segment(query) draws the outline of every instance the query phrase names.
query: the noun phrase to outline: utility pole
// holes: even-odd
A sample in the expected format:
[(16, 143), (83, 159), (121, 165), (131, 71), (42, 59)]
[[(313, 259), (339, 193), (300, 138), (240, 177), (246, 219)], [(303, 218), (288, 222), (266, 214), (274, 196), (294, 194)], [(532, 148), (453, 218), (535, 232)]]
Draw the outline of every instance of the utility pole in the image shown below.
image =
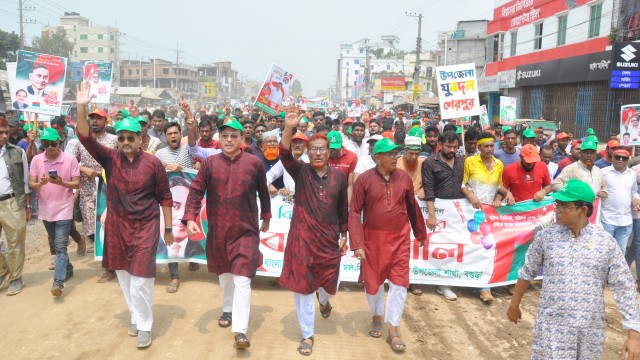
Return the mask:
[(347, 67), (346, 82), (346, 99), (348, 102), (349, 98), (349, 72)]
[(20, 48), (24, 50), (24, 23), (32, 23), (36, 22), (31, 19), (25, 19), (23, 15), (24, 10), (25, 11), (31, 11), (36, 9), (33, 7), (24, 7), (24, 0), (19, 0), (19, 21), (20, 43)]
[(406, 13), (406, 16), (418, 18), (418, 31), (416, 47), (416, 62), (413, 75), (413, 90), (414, 108), (414, 112), (416, 112), (418, 108), (419, 103), (420, 87), (420, 65), (421, 43), (421, 32), (422, 14)]
[(179, 87), (179, 59), (180, 53), (183, 53), (184, 51), (179, 50), (179, 45), (177, 42), (177, 49), (175, 50), (176, 56), (176, 90), (178, 93), (180, 92)]

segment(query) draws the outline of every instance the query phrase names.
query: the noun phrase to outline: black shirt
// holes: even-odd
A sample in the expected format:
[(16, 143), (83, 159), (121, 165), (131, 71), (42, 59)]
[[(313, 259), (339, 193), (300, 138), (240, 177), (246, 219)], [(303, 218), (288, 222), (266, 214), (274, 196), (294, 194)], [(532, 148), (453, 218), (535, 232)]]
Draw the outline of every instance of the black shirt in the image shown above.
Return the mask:
[(423, 162), (422, 169), (422, 178), (426, 201), (433, 201), (437, 198), (442, 199), (459, 199), (464, 197), (461, 190), (464, 174), (464, 160), (456, 155), (452, 169), (448, 164), (441, 160), (440, 152), (429, 157)]

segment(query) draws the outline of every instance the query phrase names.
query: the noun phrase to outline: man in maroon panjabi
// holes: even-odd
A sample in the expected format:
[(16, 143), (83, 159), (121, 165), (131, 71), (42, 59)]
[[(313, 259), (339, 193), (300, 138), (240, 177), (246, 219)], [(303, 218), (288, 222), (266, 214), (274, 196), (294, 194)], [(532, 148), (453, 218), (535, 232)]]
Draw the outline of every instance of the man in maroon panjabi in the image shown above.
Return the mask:
[(302, 338), (297, 350), (301, 355), (310, 355), (313, 347), (315, 308), (313, 294), (317, 292), (321, 315), (327, 319), (331, 314), (332, 307), (329, 301), (329, 295), (336, 295), (341, 259), (345, 252), (346, 238), (348, 227), (348, 208), (347, 179), (343, 172), (336, 168), (328, 166), (329, 148), (329, 140), (322, 134), (314, 134), (309, 141), (309, 164), (294, 158), (290, 150), (293, 134), (302, 118), (293, 113), (287, 114), (279, 151), (280, 159), (284, 167), (295, 182), (295, 202), (284, 255), (284, 263), (280, 278), (280, 284), (293, 292)]
[[(361, 264), (367, 298), (373, 318), (370, 327), (369, 335), (373, 337), (382, 337), (381, 314), (385, 314), (385, 320), (390, 324), (387, 340), (394, 351), (403, 351), (406, 347), (399, 336), (398, 327), (406, 300), (409, 283), (409, 270), (411, 235), (411, 228), (422, 247), (426, 239), (426, 225), (419, 206), (415, 199), (412, 178), (404, 171), (396, 171), (398, 156), (397, 146), (392, 140), (385, 138), (376, 143), (373, 151), (377, 166), (366, 171), (357, 178), (353, 191), (350, 205), (349, 224), (350, 244)], [(384, 283), (389, 280), (389, 293), (385, 312), (384, 301)], [(360, 219), (364, 212), (364, 224)]]

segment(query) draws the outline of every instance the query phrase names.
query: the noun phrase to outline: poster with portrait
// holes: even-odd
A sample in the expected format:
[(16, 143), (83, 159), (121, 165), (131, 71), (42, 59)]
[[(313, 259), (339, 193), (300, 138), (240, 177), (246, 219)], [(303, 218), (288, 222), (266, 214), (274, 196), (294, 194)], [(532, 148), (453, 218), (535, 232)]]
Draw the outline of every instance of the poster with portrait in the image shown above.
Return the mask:
[(276, 115), (279, 110), (280, 105), (285, 98), (287, 91), (293, 80), (293, 75), (274, 64), (273, 63), (258, 94), (255, 101), (255, 105), (263, 111), (271, 115)]
[(91, 103), (99, 103), (108, 104), (110, 99), (110, 92), (112, 80), (113, 67), (113, 63), (108, 61), (89, 61), (85, 63), (83, 74), (84, 81), (88, 82), (90, 86), (90, 95), (92, 95)]
[(67, 59), (62, 57), (51, 55), (19, 50), (17, 57), (15, 76), (15, 88), (12, 88), (11, 93), (12, 109), (40, 114), (58, 116), (61, 112), (61, 108), (64, 92), (67, 63)]
[(511, 126), (515, 125), (515, 121), (517, 117), (517, 98), (512, 97), (500, 96), (500, 123), (503, 125), (511, 125)]
[(639, 122), (640, 104), (630, 104), (621, 106), (620, 129), (621, 139), (621, 145), (627, 146), (640, 145), (640, 133)]

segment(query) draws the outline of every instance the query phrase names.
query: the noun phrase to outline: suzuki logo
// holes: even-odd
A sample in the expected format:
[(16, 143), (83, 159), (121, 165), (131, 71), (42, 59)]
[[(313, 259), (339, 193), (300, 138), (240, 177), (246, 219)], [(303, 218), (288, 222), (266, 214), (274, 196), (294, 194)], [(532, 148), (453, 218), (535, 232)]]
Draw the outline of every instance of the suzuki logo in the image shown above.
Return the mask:
[(633, 46), (629, 44), (621, 50), (624, 53), (620, 56), (627, 62), (635, 58), (636, 56), (634, 53), (637, 51)]

